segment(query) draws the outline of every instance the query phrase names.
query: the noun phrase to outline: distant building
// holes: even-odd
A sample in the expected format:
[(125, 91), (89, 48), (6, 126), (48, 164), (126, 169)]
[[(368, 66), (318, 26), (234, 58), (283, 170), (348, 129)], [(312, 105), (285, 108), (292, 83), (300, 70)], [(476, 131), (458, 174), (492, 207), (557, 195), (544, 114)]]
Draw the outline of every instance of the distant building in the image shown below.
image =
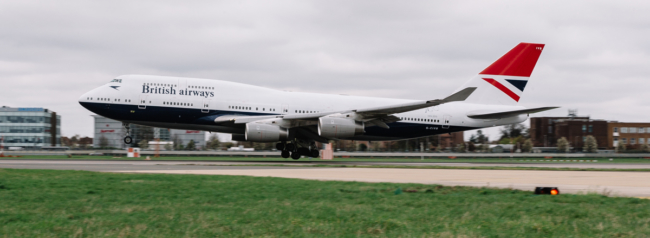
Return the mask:
[(100, 116), (96, 115), (93, 115), (94, 119), (94, 128), (93, 147), (98, 148), (126, 148), (123, 139), (125, 137), (125, 133), (121, 122)]
[(181, 143), (186, 146), (191, 140), (193, 140), (195, 144), (197, 150), (200, 150), (205, 149), (206, 143), (206, 133), (205, 131), (191, 130), (178, 130), (172, 129), (171, 132), (171, 140), (173, 141), (178, 140), (180, 144)]
[(73, 146), (77, 146), (80, 148), (86, 148), (89, 146), (93, 146), (93, 138), (87, 137), (77, 138), (77, 142), (73, 142), (73, 138), (69, 138), (64, 136), (62, 137), (61, 138), (61, 144), (64, 146), (72, 147)]
[(621, 122), (613, 121), (608, 123), (608, 130), (607, 134), (608, 146), (614, 148), (620, 143), (624, 143), (627, 149), (639, 149), (640, 144), (650, 144), (650, 123), (639, 123)]
[[(93, 115), (95, 122), (95, 127), (93, 145), (96, 148), (124, 148), (136, 146), (143, 140), (150, 141), (154, 140), (154, 135), (156, 128), (131, 124), (130, 126), (131, 130), (130, 135), (133, 139), (133, 144), (129, 145), (124, 144), (123, 140), (126, 134), (121, 122), (98, 115)], [(163, 128), (158, 129), (160, 141), (175, 141), (184, 145), (184, 146), (188, 144), (190, 140), (194, 140), (197, 149), (204, 149), (206, 144), (205, 135), (206, 135), (205, 131), (191, 130), (182, 130)]]
[[(557, 122), (561, 120), (578, 120), (582, 121), (591, 119), (588, 117), (532, 117), (530, 123), (530, 129), (529, 133), (535, 147), (555, 147), (558, 139), (565, 135), (560, 135), (557, 133), (564, 134), (557, 131)], [(568, 127), (562, 127), (566, 129)]]
[(60, 146), (61, 142), (60, 129), (61, 121), (61, 117), (54, 112), (43, 108), (13, 108), (4, 106), (0, 108), (0, 139), (5, 147), (21, 147), (29, 149), (38, 149), (45, 147)]
[(594, 136), (598, 144), (598, 148), (604, 149), (609, 148), (608, 143), (608, 122), (604, 120), (595, 120), (588, 117), (536, 117), (531, 119), (530, 134), (534, 147), (557, 147), (557, 140), (563, 137), (567, 139), (571, 146), (579, 150), (584, 147), (584, 142), (587, 136)]
[(463, 130), (458, 132), (454, 132), (449, 134), (439, 134), (440, 146), (443, 148), (451, 148), (455, 147), (459, 144), (464, 143), (464, 134)]
[(579, 150), (584, 147), (584, 143), (586, 136), (590, 135), (596, 137), (599, 149), (614, 149), (618, 143), (625, 143), (627, 148), (638, 149), (639, 144), (648, 144), (650, 139), (650, 123), (631, 123), (612, 121), (590, 119), (589, 117), (532, 117), (530, 124), (530, 135), (535, 147), (556, 147), (558, 139), (564, 137), (568, 140), (571, 146)]
[(231, 147), (226, 150), (229, 151), (253, 151), (256, 149), (252, 148), (244, 148), (244, 146), (242, 145), (240, 145), (236, 147)]

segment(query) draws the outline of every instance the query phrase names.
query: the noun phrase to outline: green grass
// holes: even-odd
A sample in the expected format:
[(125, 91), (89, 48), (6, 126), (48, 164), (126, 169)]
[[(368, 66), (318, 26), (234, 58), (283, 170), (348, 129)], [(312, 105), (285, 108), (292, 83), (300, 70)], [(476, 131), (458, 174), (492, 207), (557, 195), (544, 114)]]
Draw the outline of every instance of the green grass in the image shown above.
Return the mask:
[[(650, 200), (631, 198), (613, 198), (597, 195), (536, 196), (528, 192), (514, 190), (459, 187), (447, 187), (431, 185), (318, 181), (263, 177), (138, 174), (116, 174), (78, 171), (25, 170), (1, 169), (0, 177), (0, 237), (252, 237), (440, 237), (644, 237), (650, 235)], [(398, 187), (405, 192), (396, 196), (395, 191)], [(407, 190), (418, 191), (411, 194)]]
[[(463, 163), (467, 162), (484, 163), (580, 163), (578, 162), (542, 162), (540, 158), (519, 158), (515, 157), (511, 158), (458, 158), (454, 159), (444, 158), (427, 158), (423, 159), (415, 158), (376, 157), (372, 158), (368, 157), (356, 157), (352, 158), (335, 158), (332, 162), (400, 162), (433, 163)], [(157, 158), (152, 158), (152, 160), (170, 161), (177, 160), (208, 161), (284, 161), (289, 162), (294, 160), (277, 157), (253, 157), (221, 156), (165, 156)], [(144, 158), (131, 158), (125, 157), (103, 156), (74, 155), (70, 157), (62, 155), (26, 155), (18, 158), (1, 158), (4, 159), (28, 159), (77, 160), (144, 160)], [(632, 158), (622, 158), (610, 157), (615, 160), (611, 161), (607, 158), (568, 158), (568, 160), (597, 160), (599, 161), (594, 163), (650, 163), (650, 159)], [(312, 161), (329, 162), (318, 159), (301, 158), (298, 162)], [(563, 158), (555, 158), (549, 160), (567, 160)], [(520, 160), (529, 160), (527, 161), (518, 161)]]

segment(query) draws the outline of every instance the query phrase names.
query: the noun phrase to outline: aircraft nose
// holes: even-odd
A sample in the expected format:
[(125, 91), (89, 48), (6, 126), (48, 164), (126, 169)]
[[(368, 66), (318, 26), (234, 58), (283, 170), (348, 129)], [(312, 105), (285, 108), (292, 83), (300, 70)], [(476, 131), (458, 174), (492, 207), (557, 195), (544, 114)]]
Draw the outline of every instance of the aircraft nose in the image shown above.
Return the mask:
[(87, 108), (87, 103), (89, 103), (93, 99), (90, 93), (91, 92), (87, 92), (85, 93), (79, 97), (78, 102), (80, 105), (86, 108)]

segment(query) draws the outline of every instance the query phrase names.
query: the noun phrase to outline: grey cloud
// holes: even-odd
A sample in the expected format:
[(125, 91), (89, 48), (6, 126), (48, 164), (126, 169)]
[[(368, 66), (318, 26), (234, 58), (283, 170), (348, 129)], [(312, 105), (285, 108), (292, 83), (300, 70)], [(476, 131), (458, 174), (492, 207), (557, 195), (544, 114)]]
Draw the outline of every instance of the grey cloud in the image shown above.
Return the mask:
[(426, 99), (443, 97), (461, 85), (519, 42), (535, 42), (548, 44), (520, 104), (528, 106), (558, 105), (565, 108), (548, 112), (543, 115), (565, 115), (567, 108), (576, 108), (597, 118), (637, 121), (646, 120), (650, 114), (646, 105), (650, 98), (646, 92), (650, 61), (648, 3), (644, 1), (613, 2), (609, 1), (549, 1), (537, 2), (515, 1), (413, 1), (405, 2), (383, 1), (116, 1), (99, 2), (78, 1), (3, 1), (0, 5), (0, 72), (3, 82), (2, 105), (47, 107), (63, 115), (63, 131), (65, 135), (92, 135), (91, 114), (75, 103), (79, 95), (121, 74), (151, 74), (221, 79), (287, 90), (401, 98)]

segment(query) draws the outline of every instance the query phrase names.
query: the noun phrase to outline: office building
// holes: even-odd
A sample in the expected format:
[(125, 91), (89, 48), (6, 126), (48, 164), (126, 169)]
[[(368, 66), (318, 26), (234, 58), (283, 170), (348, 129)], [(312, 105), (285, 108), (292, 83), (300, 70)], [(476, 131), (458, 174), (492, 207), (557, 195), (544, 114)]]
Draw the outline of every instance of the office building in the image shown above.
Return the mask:
[(595, 120), (588, 117), (570, 116), (566, 117), (535, 117), (531, 118), (530, 131), (531, 138), (535, 147), (556, 147), (558, 139), (563, 137), (567, 139), (571, 146), (575, 148), (579, 151), (584, 147), (584, 141), (587, 135), (594, 136), (597, 141), (599, 149), (614, 149), (620, 143), (624, 143), (629, 150), (640, 149), (640, 145), (645, 144), (650, 144), (650, 123), (636, 122), (624, 122), (600, 120)]
[(596, 120), (589, 117), (535, 117), (531, 118), (530, 134), (534, 147), (557, 147), (557, 140), (563, 137), (568, 141), (571, 147), (581, 150), (584, 146), (584, 142), (587, 136), (591, 135), (595, 138), (598, 144), (598, 148), (603, 149), (609, 148), (608, 143), (608, 122), (604, 120)]
[(93, 115), (95, 122), (94, 140), (93, 140), (95, 148), (111, 148), (122, 149), (133, 146), (137, 146), (142, 140), (149, 141), (153, 141), (156, 136), (156, 130), (158, 130), (160, 141), (175, 141), (185, 146), (193, 139), (197, 149), (203, 149), (206, 144), (206, 131), (190, 130), (182, 130), (163, 128), (157, 128), (132, 124), (130, 126), (131, 130), (130, 135), (133, 139), (133, 144), (129, 145), (124, 144), (123, 140), (126, 134), (125, 130), (122, 125), (122, 122), (97, 115)]
[(61, 117), (54, 112), (43, 108), (14, 108), (4, 106), (0, 108), (0, 138), (5, 148), (10, 147), (21, 147), (25, 149), (39, 149), (43, 147), (47, 147), (60, 146), (61, 137), (60, 133)]
[(625, 144), (628, 150), (640, 149), (640, 145), (645, 144), (650, 144), (650, 123), (641, 123), (621, 122), (613, 121), (608, 123), (608, 144), (611, 148), (615, 148), (619, 143)]

